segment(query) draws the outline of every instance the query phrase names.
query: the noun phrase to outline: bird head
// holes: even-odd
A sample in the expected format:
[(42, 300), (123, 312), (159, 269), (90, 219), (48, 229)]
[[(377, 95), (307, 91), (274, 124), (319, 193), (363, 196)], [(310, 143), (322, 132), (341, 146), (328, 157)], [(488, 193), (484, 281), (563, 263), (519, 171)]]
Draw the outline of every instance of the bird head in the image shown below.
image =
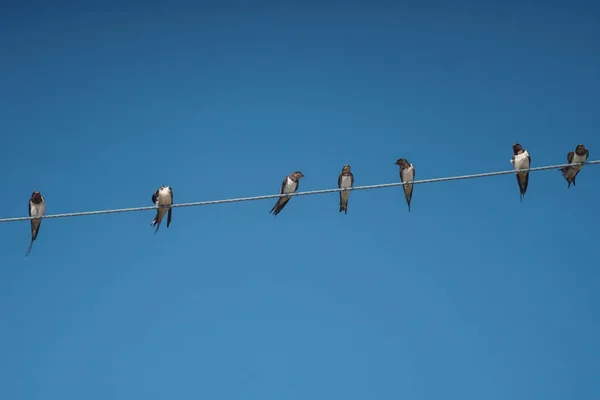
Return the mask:
[(397, 165), (399, 165), (401, 169), (405, 169), (410, 167), (409, 161), (403, 158), (399, 158), (395, 163)]
[(522, 146), (518, 143), (516, 143), (512, 146), (514, 154), (516, 155), (520, 154), (523, 150)]
[(584, 145), (582, 144), (578, 144), (575, 150), (576, 154), (580, 156), (584, 156), (586, 153), (586, 149)]
[(31, 196), (30, 201), (31, 201), (36, 204), (37, 204), (41, 203), (43, 199), (41, 193), (38, 191), (34, 191)]
[(303, 177), (304, 177), (303, 173), (299, 171), (295, 171), (292, 175), (293, 179), (297, 180)]

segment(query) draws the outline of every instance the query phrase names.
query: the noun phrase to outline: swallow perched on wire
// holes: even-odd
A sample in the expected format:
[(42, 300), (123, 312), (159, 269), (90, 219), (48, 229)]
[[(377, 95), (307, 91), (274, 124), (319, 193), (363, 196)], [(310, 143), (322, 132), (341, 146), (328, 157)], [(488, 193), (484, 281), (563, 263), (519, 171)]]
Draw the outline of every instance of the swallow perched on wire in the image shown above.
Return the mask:
[[(353, 187), (354, 181), (354, 177), (351, 171), (351, 165), (344, 165), (340, 174), (338, 178), (338, 188), (349, 188)], [(347, 214), (348, 201), (350, 193), (348, 190), (340, 191), (339, 197), (340, 195), (339, 212), (345, 211), (343, 212)]]
[(516, 175), (517, 180), (520, 190), (520, 196), (521, 202), (527, 190), (529, 178), (529, 170), (531, 163), (531, 159), (530, 154), (518, 143), (516, 143), (512, 146), (513, 150), (513, 155), (510, 162), (514, 165), (514, 169), (517, 170), (527, 169), (527, 171), (517, 172)]
[(155, 234), (158, 231), (162, 220), (167, 212), (168, 213), (167, 220), (167, 228), (169, 227), (171, 222), (172, 216), (173, 192), (170, 186), (162, 186), (154, 192), (152, 196), (152, 202), (157, 205), (157, 212), (150, 226), (156, 226)]
[(29, 247), (25, 255), (27, 257), (30, 253), (32, 249), (33, 244), (36, 239), (38, 235), (41, 224), (41, 218), (45, 213), (46, 207), (45, 200), (39, 191), (34, 191), (31, 196), (29, 203), (29, 217), (37, 217), (30, 220), (31, 228), (31, 239)]
[[(585, 148), (584, 144), (578, 144), (574, 152), (573, 151), (568, 153), (567, 158), (569, 164), (576, 163), (585, 163), (589, 157), (589, 150)], [(576, 187), (576, 177), (580, 171), (583, 167), (583, 164), (579, 164), (579, 165), (564, 167), (560, 169), (561, 173), (568, 183), (568, 189), (572, 183)]]
[[(403, 183), (410, 182), (414, 181), (415, 177), (415, 170), (414, 166), (405, 159), (400, 157), (394, 164), (399, 165), (400, 169), (400, 178)], [(413, 190), (413, 183), (403, 185), (403, 189), (408, 206), (409, 213), (410, 212), (410, 208)]]
[[(299, 181), (304, 175), (300, 171), (296, 171), (284, 178), (282, 184), (280, 194), (284, 194), (295, 193), (299, 187)], [(269, 213), (273, 213), (276, 217), (284, 208), (287, 204), (291, 198), (290, 196), (281, 196), (278, 200)]]

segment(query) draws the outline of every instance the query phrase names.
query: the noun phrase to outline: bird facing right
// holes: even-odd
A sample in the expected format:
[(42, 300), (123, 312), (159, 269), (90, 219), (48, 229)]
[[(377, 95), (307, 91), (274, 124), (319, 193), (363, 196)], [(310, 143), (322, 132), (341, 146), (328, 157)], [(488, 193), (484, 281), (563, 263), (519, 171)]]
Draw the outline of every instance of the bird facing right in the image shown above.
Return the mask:
[[(589, 150), (585, 148), (584, 144), (578, 144), (574, 152), (569, 152), (567, 155), (567, 159), (569, 164), (573, 163), (584, 163), (588, 160), (589, 156)], [(561, 168), (560, 170), (563, 176), (566, 180), (568, 184), (568, 189), (572, 183), (576, 187), (576, 177), (580, 171), (583, 167), (583, 164), (571, 166)]]
[[(284, 194), (295, 193), (299, 187), (299, 180), (304, 176), (301, 171), (296, 171), (291, 174), (285, 177), (282, 183), (280, 194)], [(273, 213), (275, 217), (283, 210), (291, 198), (290, 196), (281, 196), (273, 207), (269, 213)]]

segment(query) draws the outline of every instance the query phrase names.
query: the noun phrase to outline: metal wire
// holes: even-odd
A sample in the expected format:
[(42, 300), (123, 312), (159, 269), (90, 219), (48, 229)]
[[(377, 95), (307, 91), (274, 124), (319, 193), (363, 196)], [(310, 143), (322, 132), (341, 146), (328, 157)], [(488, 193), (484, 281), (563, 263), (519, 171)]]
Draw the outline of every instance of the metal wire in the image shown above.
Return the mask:
[[(411, 183), (416, 185), (421, 184), (471, 179), (513, 174), (520, 172), (530, 171), (531, 172), (556, 169), (571, 166), (600, 164), (600, 160), (596, 160), (583, 163), (564, 164), (544, 166), (518, 170), (511, 170), (456, 176), (427, 179), (404, 183), (400, 182), (381, 184), (358, 186), (350, 188), (337, 188), (300, 192), (289, 194), (278, 194), (207, 201), (173, 204), (172, 208), (201, 206), (271, 199), (286, 196), (304, 196), (346, 191), (367, 190), (406, 185)], [(44, 219), (61, 218), (84, 216), (109, 214), (142, 211), (157, 210), (157, 205), (152, 206), (148, 206), (129, 208), (78, 212), (48, 215), (40, 217)], [(14, 218), (6, 218), (0, 219), (0, 223), (12, 222), (29, 220), (36, 217), (16, 217)]]

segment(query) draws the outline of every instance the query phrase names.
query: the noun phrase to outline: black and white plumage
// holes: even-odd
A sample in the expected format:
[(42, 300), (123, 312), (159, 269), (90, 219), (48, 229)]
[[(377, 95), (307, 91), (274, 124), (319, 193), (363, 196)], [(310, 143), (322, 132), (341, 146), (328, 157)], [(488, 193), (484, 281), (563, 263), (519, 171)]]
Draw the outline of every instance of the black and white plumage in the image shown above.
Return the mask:
[[(299, 180), (304, 176), (301, 171), (296, 171), (284, 178), (282, 184), (280, 194), (294, 193), (298, 190), (299, 186)], [(275, 217), (283, 210), (291, 198), (290, 196), (281, 196), (278, 200), (269, 213), (273, 213)]]
[[(400, 172), (399, 172), (402, 183), (410, 182), (414, 181), (415, 177), (415, 169), (413, 165), (407, 160), (402, 158), (397, 160), (395, 164), (400, 166)], [(413, 184), (412, 183), (404, 185), (403, 184), (403, 188), (409, 212), (411, 208), (411, 202), (413, 191)]]
[(29, 203), (29, 217), (37, 217), (31, 220), (31, 239), (29, 247), (25, 255), (27, 257), (30, 253), (32, 249), (33, 244), (36, 239), (38, 235), (41, 224), (41, 217), (45, 214), (46, 208), (46, 204), (44, 199), (39, 191), (34, 191), (31, 196)]
[[(353, 187), (354, 181), (354, 177), (351, 171), (351, 165), (344, 165), (340, 174), (338, 178), (338, 188), (349, 188)], [(350, 193), (350, 190), (340, 191), (339, 197), (340, 195), (339, 212), (345, 211), (343, 212), (347, 214), (348, 201)]]
[[(512, 146), (513, 150), (513, 155), (511, 159), (511, 163), (513, 164), (515, 170), (529, 169), (531, 165), (531, 158), (529, 152), (522, 147), (519, 143), (516, 143)], [(528, 187), (529, 177), (529, 171), (524, 171), (520, 172), (516, 172), (516, 176), (520, 191), (520, 196), (521, 202), (526, 192)]]
[(158, 231), (165, 214), (167, 214), (167, 228), (169, 227), (171, 222), (172, 216), (173, 192), (170, 186), (162, 186), (154, 192), (152, 196), (152, 202), (157, 205), (157, 213), (152, 222), (150, 226), (156, 226), (155, 234)]
[[(589, 156), (589, 150), (585, 148), (584, 144), (578, 144), (574, 152), (569, 152), (567, 156), (568, 163), (584, 163), (588, 160)], [(576, 177), (580, 171), (583, 167), (583, 164), (572, 166), (560, 168), (561, 173), (568, 183), (568, 189), (573, 183), (573, 186), (576, 186)]]

